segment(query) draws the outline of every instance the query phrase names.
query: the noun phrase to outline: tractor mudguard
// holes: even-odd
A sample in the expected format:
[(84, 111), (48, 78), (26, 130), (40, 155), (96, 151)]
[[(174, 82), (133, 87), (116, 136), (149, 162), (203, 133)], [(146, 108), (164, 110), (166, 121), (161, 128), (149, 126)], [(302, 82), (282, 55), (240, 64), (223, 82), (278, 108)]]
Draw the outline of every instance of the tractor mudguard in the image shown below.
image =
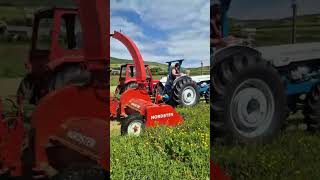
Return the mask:
[(178, 81), (185, 79), (191, 79), (189, 80), (193, 81), (191, 77), (187, 76), (179, 76), (181, 77), (177, 77), (173, 82), (172, 87), (174, 87)]
[[(35, 157), (36, 167), (48, 166), (48, 158), (46, 152), (46, 146), (49, 144), (50, 138), (56, 136), (62, 128), (60, 127), (72, 118), (74, 122), (79, 121), (87, 127), (92, 127), (93, 121), (89, 120), (104, 119), (106, 123), (102, 126), (109, 127), (109, 120), (110, 114), (108, 114), (109, 108), (109, 92), (104, 88), (100, 88), (85, 86), (84, 87), (72, 85), (61, 88), (53, 92), (42, 98), (32, 115), (32, 121), (33, 127), (36, 131), (36, 135), (34, 141)], [(99, 133), (106, 136), (109, 134), (108, 129)], [(109, 141), (105, 141), (105, 147), (108, 147)], [(86, 123), (83, 122), (83, 119), (87, 119)], [(107, 159), (107, 156), (100, 158)], [(106, 149), (106, 154), (110, 152)]]
[(211, 66), (213, 66), (218, 63), (231, 56), (240, 52), (246, 52), (246, 54), (252, 54), (252, 56), (256, 56), (261, 57), (261, 53), (257, 50), (253, 48), (246, 46), (234, 45), (236, 46), (229, 46), (221, 49), (215, 52), (214, 56), (215, 57), (210, 59), (212, 60), (214, 59), (214, 62), (210, 61)]

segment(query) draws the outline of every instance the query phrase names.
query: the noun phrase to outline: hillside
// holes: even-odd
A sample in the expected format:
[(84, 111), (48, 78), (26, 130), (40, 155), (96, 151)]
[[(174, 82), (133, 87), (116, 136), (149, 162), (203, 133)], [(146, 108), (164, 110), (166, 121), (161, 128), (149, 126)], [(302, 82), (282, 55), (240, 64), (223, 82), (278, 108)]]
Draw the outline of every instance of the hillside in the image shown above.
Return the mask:
[[(134, 62), (132, 60), (122, 59), (111, 57), (110, 64), (111, 68), (115, 68), (116, 69), (120, 68), (120, 66), (126, 64), (130, 64)], [(152, 67), (159, 67), (166, 70), (167, 66), (166, 64), (156, 63), (158, 62), (145, 61), (145, 64), (147, 64), (151, 66)]]
[[(254, 44), (258, 46), (262, 46), (282, 44), (286, 44), (291, 43), (291, 18), (274, 19), (252, 20), (243, 20), (232, 18), (230, 20), (231, 31), (231, 35), (238, 37), (246, 38), (247, 35), (244, 33), (242, 31), (248, 28), (256, 29), (256, 33), (254, 37)], [(320, 41), (320, 14), (315, 14), (309, 15), (298, 16), (296, 22), (296, 40), (298, 43), (307, 42), (315, 42)]]
[[(120, 66), (126, 64), (130, 64), (134, 62), (131, 60), (124, 59), (120, 59), (112, 57), (111, 58), (110, 65), (112, 69), (120, 69)], [(147, 64), (152, 68), (161, 68), (161, 72), (165, 72), (166, 74), (167, 68), (167, 64), (164, 64), (156, 62), (149, 61), (145, 61), (145, 64)], [(201, 73), (201, 67), (197, 67), (193, 68), (187, 68), (185, 69), (190, 70), (190, 75), (200, 75)], [(209, 74), (210, 70), (210, 67), (208, 66), (204, 66), (202, 70), (203, 74)]]

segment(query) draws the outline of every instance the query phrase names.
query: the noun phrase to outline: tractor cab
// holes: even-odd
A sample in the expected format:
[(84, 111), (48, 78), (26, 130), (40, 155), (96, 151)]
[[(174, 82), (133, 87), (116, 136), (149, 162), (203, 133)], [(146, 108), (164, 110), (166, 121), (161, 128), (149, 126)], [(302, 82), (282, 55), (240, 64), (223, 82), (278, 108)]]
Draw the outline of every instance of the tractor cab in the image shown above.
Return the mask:
[(63, 63), (68, 62), (78, 62), (83, 61), (82, 40), (82, 34), (80, 22), (77, 9), (65, 8), (52, 8), (50, 9), (42, 10), (36, 13), (34, 18), (32, 40), (31, 50), (30, 52), (29, 61), (27, 65), (28, 69), (34, 74), (42, 74), (48, 68), (53, 69)]
[[(135, 65), (133, 64), (124, 64), (126, 65), (122, 65), (120, 71), (119, 84), (123, 86), (136, 87), (137, 85), (136, 72)], [(146, 78), (145, 87), (147, 88), (149, 92), (152, 92), (155, 84), (159, 82), (158, 81), (152, 79), (152, 74), (149, 65), (145, 65)]]

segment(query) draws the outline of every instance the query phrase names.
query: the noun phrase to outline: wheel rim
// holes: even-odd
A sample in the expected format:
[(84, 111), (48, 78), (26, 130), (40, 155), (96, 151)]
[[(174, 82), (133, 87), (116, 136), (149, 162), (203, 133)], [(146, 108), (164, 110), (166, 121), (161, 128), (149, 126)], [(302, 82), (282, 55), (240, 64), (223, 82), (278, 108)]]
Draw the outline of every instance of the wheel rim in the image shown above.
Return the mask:
[(137, 121), (133, 121), (135, 122), (130, 123), (128, 127), (128, 135), (132, 135), (139, 136), (141, 134), (142, 128), (142, 122)]
[(268, 85), (263, 81), (259, 79), (248, 79), (239, 85), (233, 94), (231, 103), (230, 104), (230, 113), (231, 121), (237, 132), (246, 137), (252, 138), (263, 134), (270, 125), (275, 111), (275, 107), (273, 95)]
[(186, 105), (190, 105), (194, 104), (194, 103), (196, 99), (196, 92), (194, 88), (190, 87), (187, 87), (183, 90), (182, 95), (182, 99), (184, 104)]

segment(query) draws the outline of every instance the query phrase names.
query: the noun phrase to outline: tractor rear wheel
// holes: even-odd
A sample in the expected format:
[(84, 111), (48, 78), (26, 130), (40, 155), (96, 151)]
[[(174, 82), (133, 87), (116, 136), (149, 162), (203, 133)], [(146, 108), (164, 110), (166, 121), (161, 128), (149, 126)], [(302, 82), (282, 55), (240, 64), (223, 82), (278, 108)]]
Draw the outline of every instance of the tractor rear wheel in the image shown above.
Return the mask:
[(17, 95), (23, 97), (24, 99), (25, 100), (29, 102), (27, 103), (35, 104), (34, 97), (34, 90), (35, 88), (33, 83), (30, 77), (29, 76), (28, 74), (26, 77), (22, 79), (20, 83), (17, 91)]
[(130, 82), (126, 84), (125, 87), (125, 91), (129, 89), (134, 89), (138, 87), (138, 84), (135, 82)]
[(82, 85), (86, 83), (90, 80), (90, 73), (87, 71), (81, 69), (80, 65), (75, 65), (71, 64), (73, 65), (66, 65), (61, 67), (57, 69), (53, 79), (51, 83), (49, 83), (49, 87), (50, 91), (52, 91), (58, 89), (67, 85), (73, 84)]
[(210, 101), (210, 87), (209, 87), (204, 96), (206, 103), (209, 103)]
[(227, 59), (220, 62), (214, 69), (214, 73), (221, 72), (214, 75), (214, 80), (215, 84), (213, 86), (215, 94), (214, 100), (211, 100), (212, 114), (211, 124), (213, 125), (213, 132), (221, 133), (226, 139), (246, 144), (252, 143), (257, 144), (270, 142), (280, 131), (284, 121), (286, 112), (286, 99), (284, 87), (281, 78), (276, 70), (259, 56), (255, 56), (244, 52), (237, 52)]
[(140, 115), (136, 114), (134, 115), (130, 115), (122, 122), (121, 127), (121, 135), (133, 135), (138, 136), (142, 134), (145, 128), (145, 125), (143, 117)]
[(312, 90), (310, 94), (309, 94), (307, 98), (306, 105), (304, 112), (303, 111), (308, 128), (308, 130), (312, 131), (320, 129), (320, 84), (317, 84)]
[(154, 98), (157, 94), (163, 95), (164, 91), (164, 87), (162, 83), (160, 82), (158, 83), (154, 86), (153, 94)]
[(199, 102), (200, 98), (200, 94), (196, 83), (190, 78), (183, 78), (176, 83), (172, 90), (172, 98), (173, 104), (177, 105), (181, 105), (184, 107), (190, 107), (195, 105)]

